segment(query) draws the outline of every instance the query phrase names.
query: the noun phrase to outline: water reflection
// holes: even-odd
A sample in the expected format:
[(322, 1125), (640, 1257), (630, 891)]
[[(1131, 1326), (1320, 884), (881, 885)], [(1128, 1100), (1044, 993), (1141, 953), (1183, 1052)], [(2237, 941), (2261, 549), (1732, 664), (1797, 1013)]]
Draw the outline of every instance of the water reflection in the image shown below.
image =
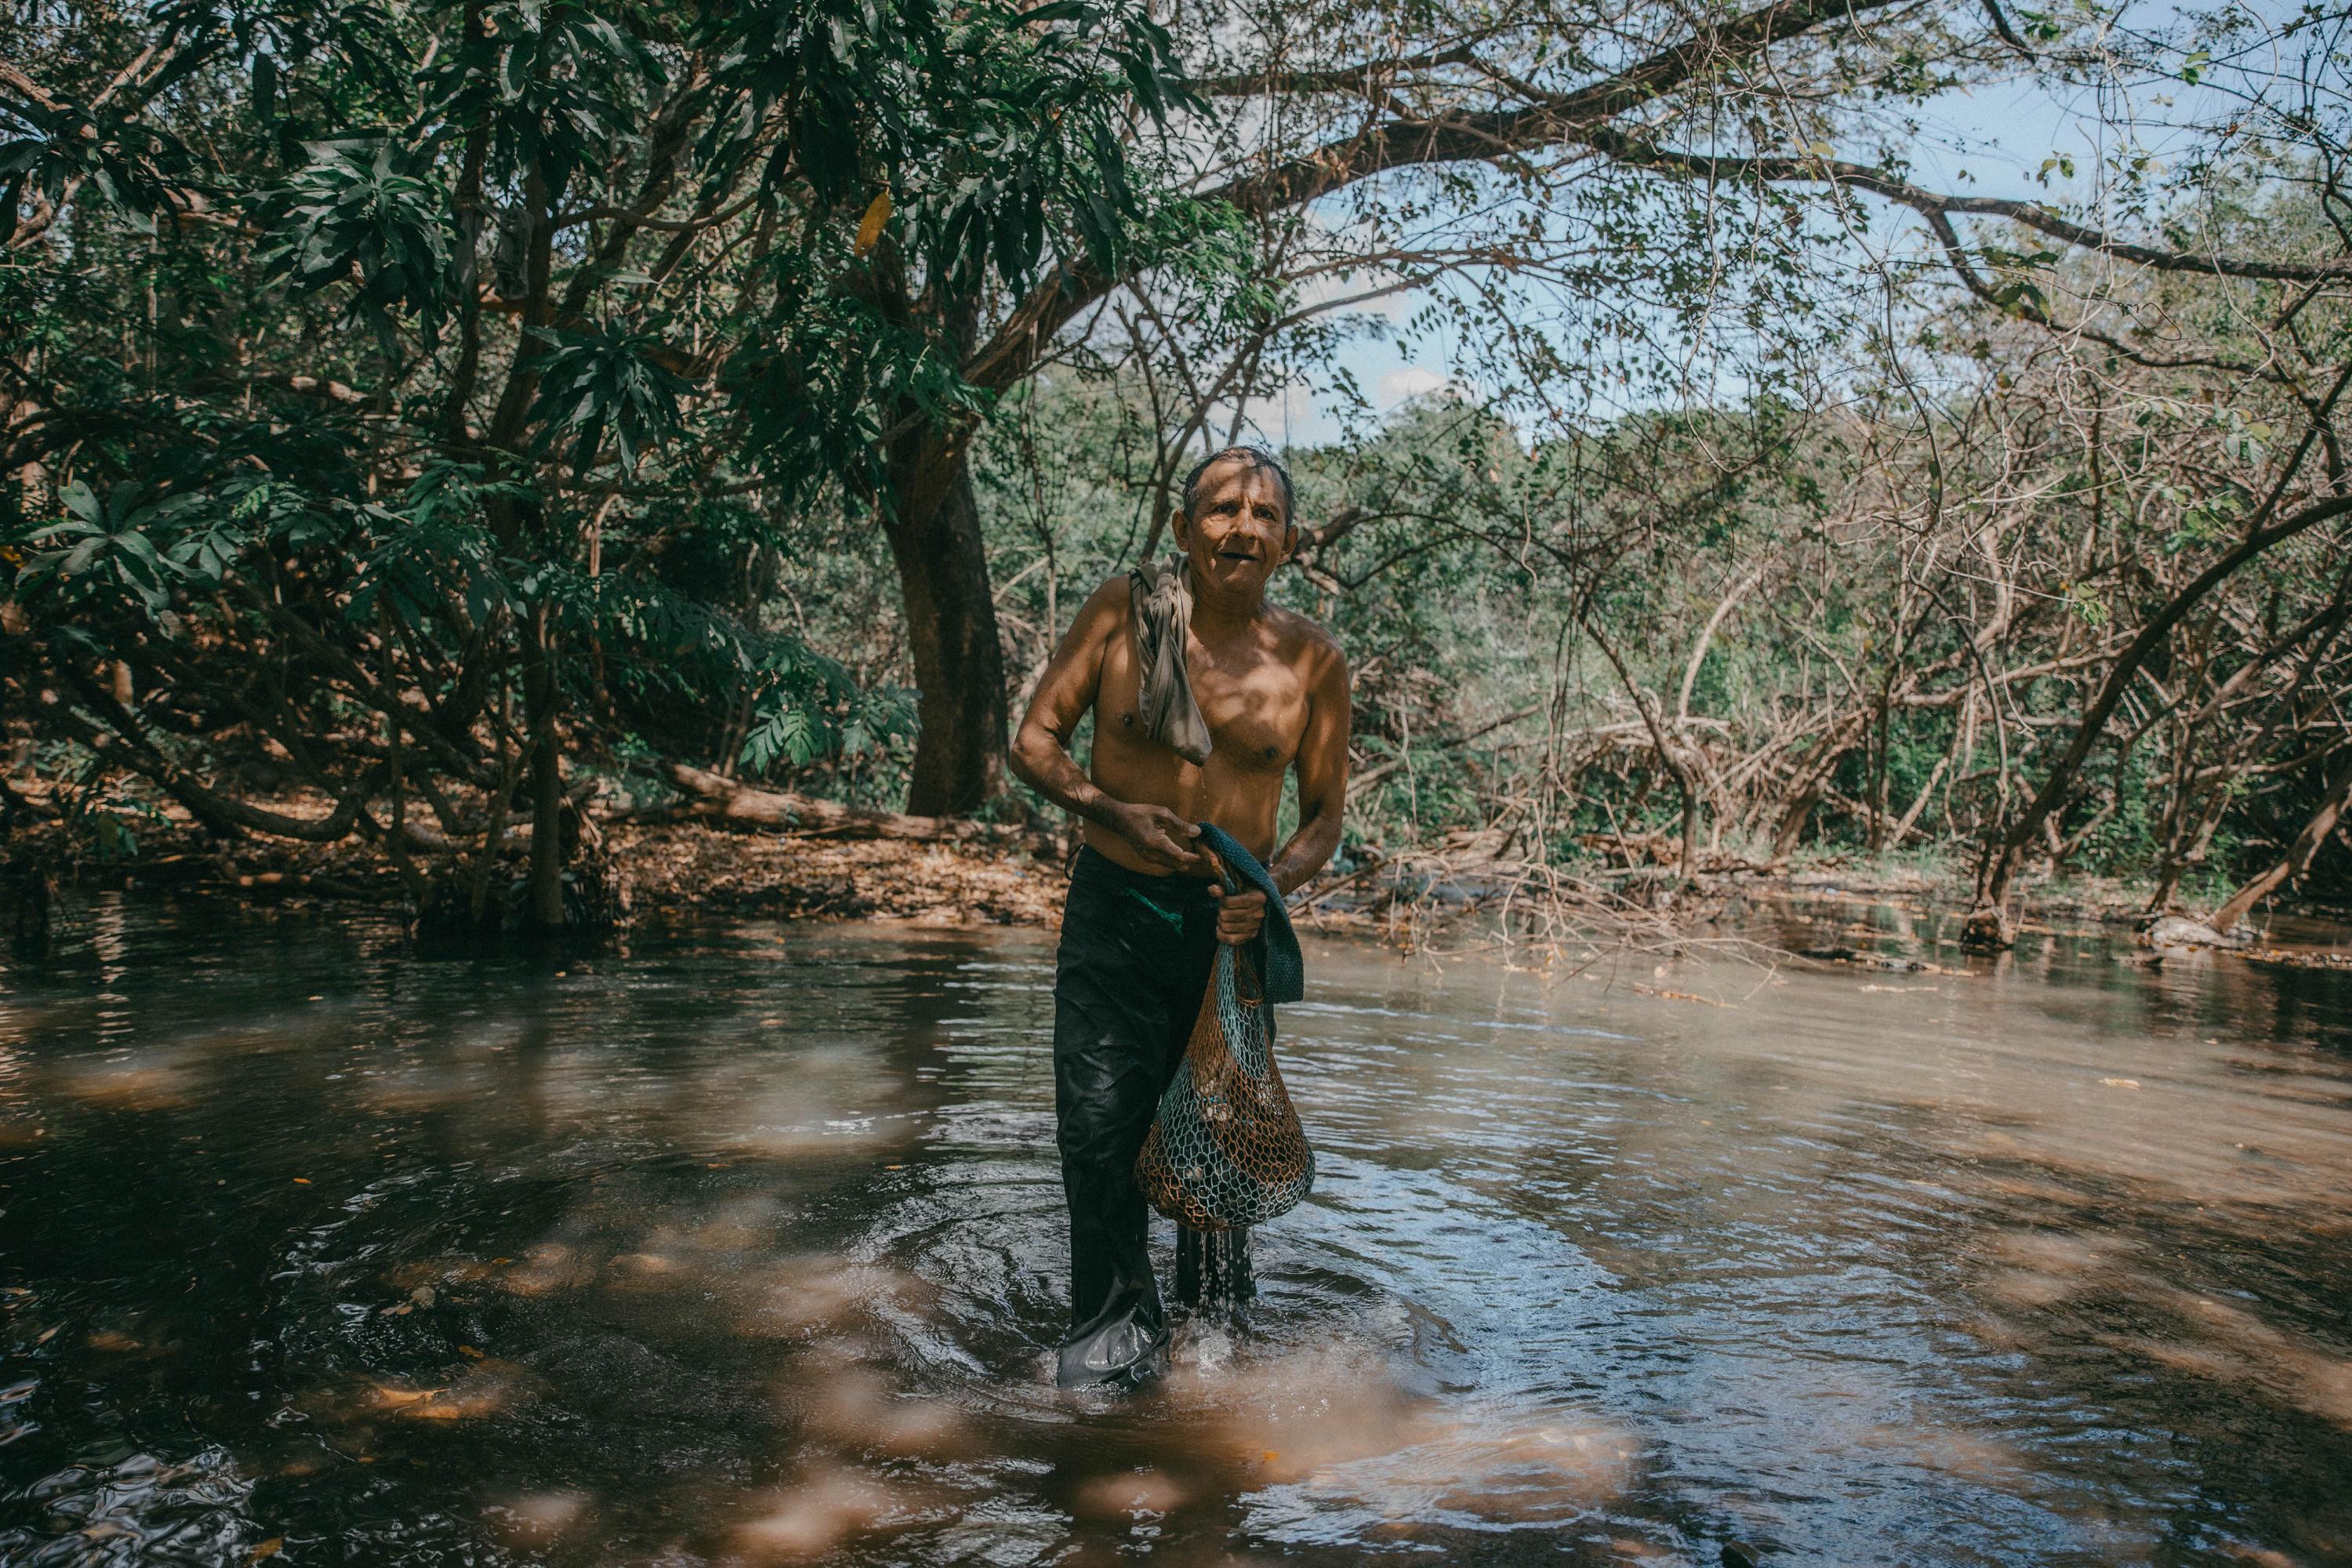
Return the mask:
[(15, 975), (1, 1011), (0, 1560), (13, 1563), (538, 1562), (564, 1564), (1354, 1561), (1380, 1550), (1476, 1562), (1711, 1563), (1731, 1537), (1792, 1562), (2314, 1563), (2352, 1559), (2352, 1026), (2344, 976), (2120, 963), (2096, 936), (2058, 933), (1972, 973), (1925, 913), (1843, 914), (1822, 930), (1934, 966), (1906, 972), (1598, 965), (1580, 977), (1318, 950), (1311, 1001), (1286, 1015), (1287, 1071), (1321, 1155), (1316, 1198), (1260, 1238), (1261, 1307), (1246, 1325), (1185, 1324), (1172, 1377), (1141, 1397), (1057, 1394), (1048, 1373), (1064, 1267), (1050, 1108), (1048, 948), (1040, 938), (745, 926), (638, 935), (626, 953), (556, 973), (410, 963), (388, 931), (108, 900), (42, 973)]

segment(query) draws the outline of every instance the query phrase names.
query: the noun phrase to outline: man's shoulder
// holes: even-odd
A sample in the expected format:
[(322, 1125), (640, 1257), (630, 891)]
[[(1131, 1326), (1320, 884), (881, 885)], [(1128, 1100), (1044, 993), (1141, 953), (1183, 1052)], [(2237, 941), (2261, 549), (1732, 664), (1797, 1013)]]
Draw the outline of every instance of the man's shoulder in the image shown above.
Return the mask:
[(1269, 605), (1273, 626), (1286, 651), (1303, 667), (1320, 667), (1331, 660), (1345, 665), (1344, 654), (1335, 636), (1318, 623), (1302, 614), (1276, 605)]
[(1090, 594), (1080, 615), (1115, 612), (1123, 616), (1130, 607), (1132, 593), (1132, 580), (1127, 573), (1118, 573), (1106, 578)]

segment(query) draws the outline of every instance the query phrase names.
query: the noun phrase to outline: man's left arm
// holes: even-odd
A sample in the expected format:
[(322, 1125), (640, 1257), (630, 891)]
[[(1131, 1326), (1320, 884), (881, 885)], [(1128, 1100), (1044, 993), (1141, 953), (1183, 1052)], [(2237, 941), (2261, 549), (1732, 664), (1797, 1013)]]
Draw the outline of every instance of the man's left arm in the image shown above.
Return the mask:
[(1279, 850), (1268, 868), (1274, 881), (1286, 896), (1305, 885), (1328, 862), (1339, 845), (1346, 795), (1351, 710), (1349, 673), (1344, 657), (1335, 644), (1324, 643), (1309, 685), (1307, 721), (1296, 759), (1298, 780), (1300, 817), (1297, 828)]
[[(1308, 685), (1307, 718), (1295, 762), (1299, 782), (1300, 822), (1267, 866), (1270, 878), (1286, 897), (1306, 884), (1329, 859), (1339, 846), (1346, 791), (1350, 710), (1349, 675), (1337, 645), (1326, 643), (1318, 646)], [(1218, 936), (1223, 942), (1240, 943), (1251, 940), (1263, 928), (1265, 895), (1250, 890), (1228, 895), (1213, 886), (1212, 894), (1219, 900)]]

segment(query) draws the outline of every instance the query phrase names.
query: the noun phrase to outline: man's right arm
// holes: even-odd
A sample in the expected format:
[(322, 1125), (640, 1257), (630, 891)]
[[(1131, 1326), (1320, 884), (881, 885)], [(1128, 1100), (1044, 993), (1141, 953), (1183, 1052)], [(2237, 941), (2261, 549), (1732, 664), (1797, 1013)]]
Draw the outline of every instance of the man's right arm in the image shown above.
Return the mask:
[(1145, 858), (1172, 869), (1189, 867), (1197, 857), (1185, 844), (1198, 835), (1198, 827), (1163, 806), (1133, 805), (1106, 795), (1078, 767), (1067, 748), (1078, 723), (1097, 701), (1106, 654), (1129, 614), (1129, 583), (1124, 575), (1109, 579), (1090, 596), (1044, 671), (1010, 750), (1013, 773), (1056, 805), (1118, 835)]

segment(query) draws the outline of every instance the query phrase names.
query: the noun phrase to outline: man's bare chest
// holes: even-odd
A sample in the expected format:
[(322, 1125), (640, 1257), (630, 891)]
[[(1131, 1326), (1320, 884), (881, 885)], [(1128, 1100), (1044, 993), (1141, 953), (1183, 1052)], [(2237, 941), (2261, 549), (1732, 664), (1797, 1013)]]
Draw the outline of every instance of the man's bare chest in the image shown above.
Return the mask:
[[(1188, 647), (1187, 667), (1193, 695), (1210, 729), (1214, 758), (1230, 767), (1282, 771), (1294, 760), (1307, 722), (1307, 691), (1302, 676), (1276, 649), (1255, 648), (1234, 653), (1208, 649), (1194, 638)], [(1130, 634), (1115, 641), (1107, 658), (1098, 696), (1097, 744), (1115, 734), (1146, 746), (1140, 714), (1140, 668)]]

